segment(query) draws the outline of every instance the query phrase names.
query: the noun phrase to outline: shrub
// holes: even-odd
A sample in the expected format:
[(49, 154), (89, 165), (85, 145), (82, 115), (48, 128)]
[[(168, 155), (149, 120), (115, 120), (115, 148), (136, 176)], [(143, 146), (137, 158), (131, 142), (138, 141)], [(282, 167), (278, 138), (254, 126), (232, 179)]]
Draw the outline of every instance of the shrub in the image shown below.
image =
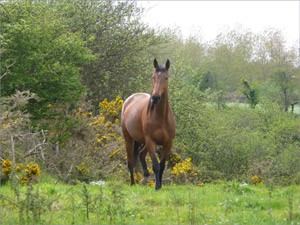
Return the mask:
[(173, 176), (173, 181), (175, 181), (177, 183), (192, 183), (196, 184), (198, 180), (197, 178), (199, 177), (200, 173), (200, 172), (197, 168), (192, 162), (192, 159), (190, 158), (186, 158), (186, 159), (181, 161), (181, 162), (176, 163), (174, 167), (172, 169), (171, 173)]
[(7, 160), (3, 160), (1, 163), (2, 167), (2, 173), (7, 175), (10, 174), (10, 173), (12, 169), (12, 161), (8, 159), (5, 159)]
[(48, 171), (59, 174), (60, 178), (68, 182), (74, 182), (79, 181), (88, 182), (95, 180), (104, 179), (112, 175), (124, 179), (125, 170), (127, 176), (126, 157), (123, 150), (124, 144), (119, 123), (119, 118), (123, 102), (123, 101), (120, 97), (116, 97), (116, 99), (112, 101), (105, 99), (99, 104), (100, 108), (99, 114), (94, 116), (88, 109), (89, 107), (83, 103), (77, 110), (73, 112), (73, 117), (77, 119), (78, 123), (74, 128), (71, 136), (64, 146), (60, 146), (57, 155), (53, 155), (47, 163)]

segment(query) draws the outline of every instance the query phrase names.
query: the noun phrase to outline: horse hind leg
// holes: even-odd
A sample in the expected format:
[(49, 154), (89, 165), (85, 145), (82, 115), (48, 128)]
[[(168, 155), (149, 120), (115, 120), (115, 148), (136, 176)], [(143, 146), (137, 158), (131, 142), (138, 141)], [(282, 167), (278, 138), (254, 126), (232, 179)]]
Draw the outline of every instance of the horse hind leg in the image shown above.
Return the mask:
[(127, 155), (127, 164), (130, 174), (131, 185), (133, 185), (135, 184), (134, 177), (134, 169), (135, 165), (134, 154), (134, 142), (132, 138), (130, 136), (126, 131), (123, 131), (124, 134), (125, 144)]
[(135, 141), (134, 142), (133, 148), (134, 162), (133, 160), (134, 164), (135, 170), (136, 173), (140, 172), (140, 167), (138, 157), (139, 159), (140, 152), (143, 147), (143, 145)]

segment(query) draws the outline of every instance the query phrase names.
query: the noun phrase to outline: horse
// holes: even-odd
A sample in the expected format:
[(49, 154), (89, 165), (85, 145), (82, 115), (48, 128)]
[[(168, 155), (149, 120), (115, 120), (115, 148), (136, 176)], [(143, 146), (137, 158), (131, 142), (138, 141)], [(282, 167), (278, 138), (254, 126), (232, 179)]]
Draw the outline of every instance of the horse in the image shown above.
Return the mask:
[[(135, 185), (134, 176), (134, 169), (137, 165), (138, 155), (142, 166), (144, 179), (147, 182), (149, 175), (147, 164), (145, 159), (148, 152), (152, 160), (152, 166), (155, 177), (155, 189), (158, 190), (162, 188), (162, 178), (165, 167), (166, 160), (171, 150), (176, 128), (174, 115), (168, 100), (168, 83), (170, 63), (168, 58), (164, 66), (159, 65), (157, 60), (155, 58), (153, 62), (154, 68), (154, 72), (152, 76), (152, 89), (151, 94), (145, 93), (134, 93), (125, 100), (122, 108), (121, 119), (122, 132), (125, 140), (125, 144), (127, 155), (127, 161), (130, 174), (131, 185)], [(156, 155), (156, 146), (162, 146), (159, 163)]]

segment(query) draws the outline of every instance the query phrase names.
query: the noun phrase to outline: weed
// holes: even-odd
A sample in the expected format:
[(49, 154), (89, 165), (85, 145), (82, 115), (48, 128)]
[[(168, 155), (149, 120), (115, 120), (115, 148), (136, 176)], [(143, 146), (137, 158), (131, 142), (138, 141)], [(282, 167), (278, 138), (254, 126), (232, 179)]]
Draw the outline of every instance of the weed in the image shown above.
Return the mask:
[(293, 209), (293, 200), (294, 194), (292, 189), (291, 189), (287, 191), (288, 199), (289, 215), (289, 221), (292, 225), (293, 223), (293, 216), (294, 218)]
[(119, 183), (113, 183), (109, 186), (111, 187), (111, 191), (109, 194), (109, 196), (107, 208), (107, 214), (109, 218), (109, 223), (112, 224), (117, 224), (121, 222), (122, 221), (122, 217), (125, 213), (124, 208), (124, 195), (121, 184)]
[(180, 223), (180, 215), (179, 206), (181, 201), (179, 197), (178, 198), (178, 194), (177, 196), (173, 190), (171, 193), (171, 194), (173, 201), (174, 205), (174, 209), (176, 213), (177, 223), (179, 225)]
[(92, 202), (90, 194), (85, 183), (83, 183), (82, 186), (82, 196), (84, 204), (85, 213), (86, 215), (86, 219), (89, 220), (89, 213), (91, 209), (91, 204)]
[(196, 222), (196, 203), (195, 196), (191, 196), (191, 192), (189, 192), (188, 198), (189, 196), (188, 212), (188, 218), (189, 224), (194, 225), (192, 224), (196, 224), (197, 220)]

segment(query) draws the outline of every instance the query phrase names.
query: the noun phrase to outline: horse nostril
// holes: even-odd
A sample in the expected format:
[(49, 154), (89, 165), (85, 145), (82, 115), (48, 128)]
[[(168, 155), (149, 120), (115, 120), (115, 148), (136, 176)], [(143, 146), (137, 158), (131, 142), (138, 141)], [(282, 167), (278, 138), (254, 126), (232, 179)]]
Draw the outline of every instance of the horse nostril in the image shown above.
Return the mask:
[(151, 102), (152, 104), (156, 104), (161, 100), (161, 96), (152, 96), (151, 98)]

